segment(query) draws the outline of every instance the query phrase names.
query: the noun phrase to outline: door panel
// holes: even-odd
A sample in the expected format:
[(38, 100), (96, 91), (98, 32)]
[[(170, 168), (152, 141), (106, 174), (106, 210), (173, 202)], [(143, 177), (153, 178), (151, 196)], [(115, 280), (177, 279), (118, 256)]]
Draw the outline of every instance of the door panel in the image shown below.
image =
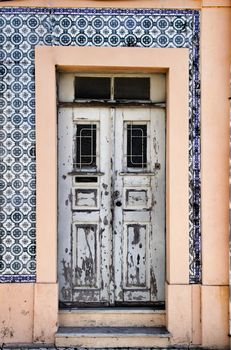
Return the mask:
[(98, 224), (83, 224), (73, 223), (73, 266), (75, 266), (75, 273), (73, 279), (73, 284), (81, 288), (83, 287), (90, 288), (92, 287), (99, 288), (99, 273), (100, 267), (98, 261), (99, 245), (98, 228)]
[(59, 158), (59, 217), (58, 221), (59, 231), (59, 269), (60, 301), (67, 305), (117, 305), (129, 304), (142, 305), (164, 300), (165, 256), (165, 115), (163, 110), (147, 108), (98, 108), (68, 108), (59, 110), (59, 140), (58, 144)]
[[(159, 154), (160, 147), (165, 148), (165, 122), (164, 111), (145, 108), (117, 108), (116, 113), (116, 145), (115, 149), (118, 154), (115, 158), (114, 181), (118, 197), (116, 201), (121, 200), (123, 204), (115, 208), (114, 223), (116, 230), (114, 234), (114, 252), (116, 291), (115, 299), (117, 304), (143, 304), (164, 300), (165, 250), (165, 219), (164, 215), (165, 207), (165, 159), (163, 150), (160, 159)], [(163, 203), (157, 203), (158, 192), (162, 192)], [(160, 169), (156, 171), (156, 165), (161, 163)]]
[(149, 280), (149, 274), (148, 272), (149, 268), (148, 264), (149, 260), (148, 258), (149, 236), (149, 223), (128, 223), (124, 225), (124, 256), (127, 258), (124, 262), (124, 288), (146, 288), (148, 289), (150, 285)]
[(58, 170), (59, 178), (59, 215), (58, 219), (59, 233), (59, 278), (60, 290), (59, 297), (62, 304), (90, 305), (109, 305), (110, 297), (110, 282), (111, 276), (108, 272), (111, 262), (111, 223), (111, 199), (109, 194), (111, 186), (111, 170), (108, 166), (110, 162), (109, 139), (108, 134), (111, 129), (111, 119), (107, 109), (98, 108), (64, 109), (59, 109), (59, 140), (58, 144), (59, 156), (59, 166)]

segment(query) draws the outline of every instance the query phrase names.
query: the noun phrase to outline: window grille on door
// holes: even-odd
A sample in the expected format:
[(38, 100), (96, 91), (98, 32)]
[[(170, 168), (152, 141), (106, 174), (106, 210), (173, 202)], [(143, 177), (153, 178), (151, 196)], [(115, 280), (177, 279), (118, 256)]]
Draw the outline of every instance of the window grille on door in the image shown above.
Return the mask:
[(76, 132), (74, 137), (75, 141), (75, 155), (74, 164), (75, 168), (80, 169), (97, 169), (97, 137), (98, 127), (97, 123), (90, 123), (88, 124), (76, 124)]
[(125, 122), (124, 128), (125, 132), (124, 137), (124, 156), (125, 160), (124, 161), (125, 167), (129, 172), (129, 168), (132, 171), (138, 171), (147, 170), (148, 166), (148, 130), (149, 124), (147, 123), (144, 124), (138, 123)]

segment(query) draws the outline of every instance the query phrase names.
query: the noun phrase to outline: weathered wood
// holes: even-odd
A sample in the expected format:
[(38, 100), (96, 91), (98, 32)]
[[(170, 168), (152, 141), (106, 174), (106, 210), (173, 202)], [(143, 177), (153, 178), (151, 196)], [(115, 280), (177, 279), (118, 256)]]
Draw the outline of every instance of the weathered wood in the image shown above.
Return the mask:
[[(59, 113), (59, 249), (58, 257), (59, 265), (60, 300), (69, 305), (108, 305), (121, 304), (141, 305), (164, 301), (165, 256), (165, 110), (149, 108), (138, 109), (133, 107), (129, 108), (82, 107), (80, 108), (60, 108)], [(74, 165), (76, 150), (75, 139), (76, 123), (92, 123), (97, 126), (96, 138), (96, 168), (79, 170)], [(147, 125), (147, 167), (143, 169), (128, 169), (126, 161), (127, 147), (126, 124)], [(84, 175), (87, 179), (78, 182), (78, 178), (84, 179)], [(160, 164), (157, 170), (155, 164)]]
[(98, 245), (99, 238), (97, 233), (98, 227), (94, 224), (80, 224), (74, 223), (73, 232), (73, 262), (74, 274), (73, 281), (75, 287), (92, 287), (99, 288), (99, 265), (97, 261), (97, 255), (99, 248), (99, 243)]
[(114, 185), (112, 197), (113, 205), (114, 216), (113, 239), (113, 251), (114, 273), (114, 279), (116, 288), (115, 291), (115, 301), (118, 302), (118, 301), (123, 302), (123, 244), (124, 240), (123, 231), (123, 207), (116, 205), (117, 201), (123, 202), (123, 178), (118, 174), (123, 171), (123, 156), (124, 152), (123, 145), (123, 114), (116, 109), (114, 119), (114, 165), (113, 169), (114, 179)]
[(119, 107), (128, 106), (140, 108), (145, 107), (165, 108), (166, 104), (163, 102), (140, 101), (122, 100), (113, 101), (109, 100), (78, 100), (80, 101), (68, 102), (59, 102), (58, 105), (59, 108), (79, 108), (84, 107), (82, 108), (91, 107), (106, 107), (104, 106), (111, 107)]
[[(66, 114), (62, 111), (59, 120), (60, 126), (60, 135), (67, 129), (67, 121), (69, 124), (69, 137), (67, 154), (63, 153), (64, 143), (59, 143), (60, 164), (65, 168), (66, 160), (71, 164), (64, 175), (60, 173), (60, 179), (59, 192), (68, 191), (64, 185), (65, 181), (68, 181), (71, 204), (68, 208), (69, 215), (66, 217), (63, 209), (67, 203), (63, 200), (63, 196), (60, 196), (60, 202), (59, 220), (60, 224), (59, 245), (59, 260), (66, 262), (66, 246), (69, 245), (68, 254), (68, 277), (70, 286), (68, 295), (64, 298), (60, 294), (60, 299), (62, 302), (82, 304), (108, 304), (109, 296), (109, 275), (108, 270), (110, 262), (110, 256), (108, 248), (110, 246), (111, 234), (111, 226), (109, 225), (111, 212), (110, 207), (110, 199), (109, 192), (105, 189), (110, 187), (110, 177), (107, 164), (110, 163), (110, 153), (100, 153), (100, 149), (106, 149), (108, 146), (107, 130), (110, 123), (108, 116), (108, 109), (74, 109), (70, 114), (69, 121), (65, 118)], [(74, 166), (75, 142), (75, 126), (77, 122), (82, 123), (83, 119), (85, 123), (94, 123), (97, 127), (96, 139), (97, 149), (97, 171), (92, 172), (87, 170), (87, 172), (73, 171)], [(93, 183), (84, 182), (78, 183), (76, 176), (87, 175), (97, 176), (97, 181)], [(64, 290), (65, 284), (62, 278), (62, 265), (59, 269), (60, 281), (60, 290)]]
[(147, 262), (148, 258), (146, 249), (148, 236), (147, 225), (145, 224), (134, 223), (130, 224), (126, 224), (126, 238), (125, 250), (127, 258), (126, 265), (125, 263), (126, 268), (125, 283), (125, 287), (147, 287), (147, 277), (146, 275), (148, 270), (147, 267)]
[(58, 150), (59, 154), (58, 163), (58, 185), (59, 183), (58, 192), (58, 275), (60, 288), (59, 289), (59, 300), (64, 302), (67, 301), (72, 301), (72, 246), (71, 242), (72, 230), (72, 213), (71, 209), (72, 205), (72, 197), (71, 193), (72, 185), (72, 178), (66, 175), (72, 170), (72, 154), (73, 136), (72, 109), (59, 109), (58, 118)]
[[(165, 167), (165, 161), (164, 154), (165, 150), (164, 117), (164, 113), (160, 113), (156, 110), (145, 108), (138, 110), (131, 108), (117, 108), (116, 113), (116, 145), (118, 154), (115, 158), (115, 184), (117, 193), (121, 193), (121, 186), (123, 189), (123, 205), (115, 209), (115, 218), (116, 236), (114, 239), (115, 279), (118, 290), (115, 297), (117, 303), (119, 303), (143, 305), (152, 301), (164, 301), (164, 276), (165, 220), (164, 214), (160, 215), (159, 212), (155, 215), (155, 206), (165, 211), (164, 206), (164, 197), (158, 193), (165, 190), (165, 184), (163, 175)], [(147, 166), (145, 170), (133, 169), (127, 169), (125, 154), (127, 154), (126, 141), (127, 143), (126, 127), (127, 123), (134, 123), (138, 125), (147, 124)], [(155, 165), (157, 162), (163, 165), (160, 170), (163, 180), (161, 184), (156, 174)], [(159, 150), (153, 142), (154, 136), (158, 143), (160, 138), (163, 138), (160, 142), (163, 150), (159, 158)], [(162, 201), (160, 205), (156, 202), (157, 192)], [(159, 118), (157, 122), (153, 121), (157, 113)], [(159, 131), (159, 123), (163, 129)], [(159, 121), (161, 115), (163, 121)], [(155, 267), (152, 265), (155, 261)], [(158, 248), (160, 243), (161, 249)], [(158, 254), (162, 254), (161, 258)]]
[(165, 209), (166, 197), (166, 181), (165, 141), (165, 119), (166, 117), (164, 109), (151, 109), (151, 151), (152, 167), (151, 171), (155, 170), (155, 164), (157, 163), (161, 164), (160, 168), (157, 172), (156, 176), (151, 178), (152, 197), (153, 209), (151, 213), (151, 227), (152, 231), (150, 243), (150, 262), (151, 270), (150, 270), (152, 294), (151, 301), (165, 300), (165, 267), (166, 261), (165, 257), (166, 241), (165, 231), (166, 213)]
[(99, 198), (98, 189), (96, 188), (77, 188), (72, 189), (72, 207), (73, 209), (88, 210), (95, 210), (99, 208)]

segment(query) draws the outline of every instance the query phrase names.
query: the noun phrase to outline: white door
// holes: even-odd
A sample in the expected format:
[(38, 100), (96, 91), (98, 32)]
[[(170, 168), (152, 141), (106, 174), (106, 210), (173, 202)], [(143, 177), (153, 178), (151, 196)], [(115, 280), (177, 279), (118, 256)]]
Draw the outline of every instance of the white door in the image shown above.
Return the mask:
[(60, 108), (58, 122), (58, 156), (59, 192), (58, 211), (59, 249), (58, 253), (60, 301), (61, 305), (85, 306), (122, 305), (147, 305), (164, 301), (165, 258), (165, 109), (157, 108), (128, 107), (124, 108), (81, 107), (79, 108)]

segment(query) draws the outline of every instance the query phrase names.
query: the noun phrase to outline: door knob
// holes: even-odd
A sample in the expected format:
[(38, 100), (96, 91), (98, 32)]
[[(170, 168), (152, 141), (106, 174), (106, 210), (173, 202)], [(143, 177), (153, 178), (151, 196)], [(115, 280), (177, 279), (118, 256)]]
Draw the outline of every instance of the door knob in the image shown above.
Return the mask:
[(121, 207), (122, 206), (122, 202), (120, 201), (116, 201), (115, 205), (116, 203), (116, 206)]

